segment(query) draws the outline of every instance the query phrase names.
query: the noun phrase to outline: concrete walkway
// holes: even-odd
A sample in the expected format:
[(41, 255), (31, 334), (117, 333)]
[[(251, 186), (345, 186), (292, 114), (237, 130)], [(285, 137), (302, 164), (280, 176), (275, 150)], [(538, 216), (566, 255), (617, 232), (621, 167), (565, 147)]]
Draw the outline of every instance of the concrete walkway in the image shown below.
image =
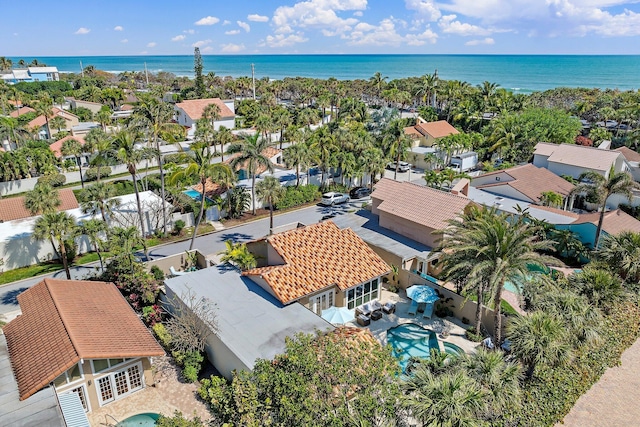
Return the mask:
[(640, 407), (637, 403), (640, 399), (640, 340), (638, 340), (622, 354), (621, 365), (608, 369), (596, 384), (582, 396), (578, 400), (570, 412), (564, 419), (562, 423), (558, 423), (556, 427), (562, 426), (575, 427), (623, 427), (640, 425)]

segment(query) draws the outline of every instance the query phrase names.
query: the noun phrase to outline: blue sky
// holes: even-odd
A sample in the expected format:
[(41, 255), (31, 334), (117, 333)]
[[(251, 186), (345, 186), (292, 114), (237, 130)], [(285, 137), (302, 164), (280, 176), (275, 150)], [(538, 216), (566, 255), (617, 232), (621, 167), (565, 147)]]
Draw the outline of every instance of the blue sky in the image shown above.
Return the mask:
[(640, 54), (640, 0), (367, 0), (275, 0), (196, 1), (137, 0), (85, 1), (67, 0), (60, 2), (34, 0), (27, 2), (3, 1), (0, 31), (0, 56), (149, 55), (191, 54), (197, 45), (203, 54), (364, 53), (446, 53), (617, 54)]

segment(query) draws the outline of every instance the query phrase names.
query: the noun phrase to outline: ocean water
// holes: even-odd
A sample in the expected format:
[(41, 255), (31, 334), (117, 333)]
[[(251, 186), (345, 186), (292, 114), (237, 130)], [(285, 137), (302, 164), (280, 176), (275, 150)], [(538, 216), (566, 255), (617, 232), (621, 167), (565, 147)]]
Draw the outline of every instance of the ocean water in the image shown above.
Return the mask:
[[(579, 55), (224, 55), (203, 55), (204, 73), (213, 72), (217, 75), (237, 77), (251, 75), (251, 64), (255, 65), (256, 77), (276, 79), (299, 76), (325, 79), (332, 77), (340, 80), (353, 79), (368, 79), (377, 71), (390, 79), (422, 75), (436, 71), (442, 79), (457, 79), (476, 85), (486, 80), (516, 92), (526, 93), (558, 87), (590, 87), (635, 90), (640, 89), (640, 56), (624, 55), (601, 56)], [(73, 57), (38, 57), (39, 60), (64, 72), (80, 72), (80, 61), (84, 67), (92, 65), (99, 69), (116, 73), (127, 71), (142, 71), (146, 65), (150, 72), (166, 71), (181, 76), (193, 77), (193, 55), (188, 55), (174, 56), (107, 56)], [(33, 58), (24, 58), (28, 63)], [(11, 58), (16, 62), (21, 58)]]

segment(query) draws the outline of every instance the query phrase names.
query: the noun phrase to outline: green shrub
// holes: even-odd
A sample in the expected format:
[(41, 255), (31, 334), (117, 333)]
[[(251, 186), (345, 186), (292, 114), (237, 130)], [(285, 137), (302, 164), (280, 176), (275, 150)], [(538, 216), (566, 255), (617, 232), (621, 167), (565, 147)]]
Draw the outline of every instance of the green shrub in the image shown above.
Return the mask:
[(291, 186), (286, 188), (285, 193), (281, 200), (275, 205), (276, 209), (285, 209), (311, 202), (320, 198), (321, 194), (317, 186), (310, 184), (297, 187)]
[(475, 327), (471, 327), (466, 330), (465, 335), (468, 340), (475, 342), (482, 342), (484, 338), (482, 334), (476, 334), (475, 331)]
[(161, 415), (160, 416), (155, 425), (158, 427), (202, 427), (204, 424), (200, 418), (196, 417), (192, 419), (185, 418), (181, 412), (176, 410), (172, 417)]
[(191, 365), (187, 365), (182, 369), (182, 374), (185, 380), (190, 383), (196, 382), (198, 378), (199, 369), (197, 366)]
[(73, 262), (76, 257), (78, 254), (78, 246), (75, 240), (76, 239), (69, 239), (64, 242), (67, 260), (69, 263)]
[(162, 345), (166, 348), (170, 348), (171, 344), (172, 338), (162, 323), (156, 323), (152, 328), (156, 336)]
[(186, 352), (180, 351), (174, 351), (172, 354), (177, 364), (183, 367), (182, 373), (185, 380), (189, 382), (196, 382), (204, 360), (204, 355), (197, 351)]
[[(87, 169), (85, 173), (84, 180), (87, 181), (92, 181), (97, 179), (98, 173), (98, 168), (96, 167), (92, 167), (88, 169)], [(112, 172), (112, 169), (108, 166), (103, 166), (99, 168), (100, 172), (100, 175), (101, 179), (110, 176)]]
[(156, 265), (155, 265), (151, 267), (150, 271), (153, 276), (156, 280), (160, 281), (164, 280), (165, 276), (164, 272)]
[(184, 228), (186, 224), (184, 220), (178, 220), (174, 222), (173, 227), (173, 234), (176, 235), (181, 235)]
[(38, 178), (37, 183), (40, 184), (47, 184), (53, 187), (57, 187), (65, 184), (66, 180), (65, 174), (56, 174), (44, 175)]

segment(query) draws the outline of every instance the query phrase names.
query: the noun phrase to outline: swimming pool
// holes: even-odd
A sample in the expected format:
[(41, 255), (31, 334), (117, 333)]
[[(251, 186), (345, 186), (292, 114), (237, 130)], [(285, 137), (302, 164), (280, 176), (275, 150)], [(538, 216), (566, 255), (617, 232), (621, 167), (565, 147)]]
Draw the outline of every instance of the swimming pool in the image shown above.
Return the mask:
[(404, 374), (411, 357), (426, 359), (430, 357), (430, 350), (433, 348), (440, 351), (438, 340), (435, 332), (412, 323), (406, 323), (387, 330), (387, 342), (392, 348), (392, 353), (398, 360)]
[(129, 417), (122, 421), (118, 423), (116, 427), (152, 427), (156, 426), (156, 421), (159, 419), (160, 415), (156, 413), (142, 413)]
[(193, 189), (189, 189), (184, 191), (183, 192), (183, 193), (195, 200), (201, 200), (201, 193)]
[[(550, 274), (551, 270), (547, 267), (543, 268), (537, 265), (533, 264), (529, 264), (527, 267), (528, 271), (533, 274), (528, 274), (524, 277), (524, 281), (531, 281), (535, 274)], [(504, 289), (517, 294), (522, 292), (522, 285), (517, 283), (509, 282), (511, 281), (506, 281), (502, 289)]]
[(464, 350), (460, 347), (454, 344), (447, 342), (443, 342), (444, 351), (448, 354), (459, 357), (460, 356), (461, 356), (465, 353)]

